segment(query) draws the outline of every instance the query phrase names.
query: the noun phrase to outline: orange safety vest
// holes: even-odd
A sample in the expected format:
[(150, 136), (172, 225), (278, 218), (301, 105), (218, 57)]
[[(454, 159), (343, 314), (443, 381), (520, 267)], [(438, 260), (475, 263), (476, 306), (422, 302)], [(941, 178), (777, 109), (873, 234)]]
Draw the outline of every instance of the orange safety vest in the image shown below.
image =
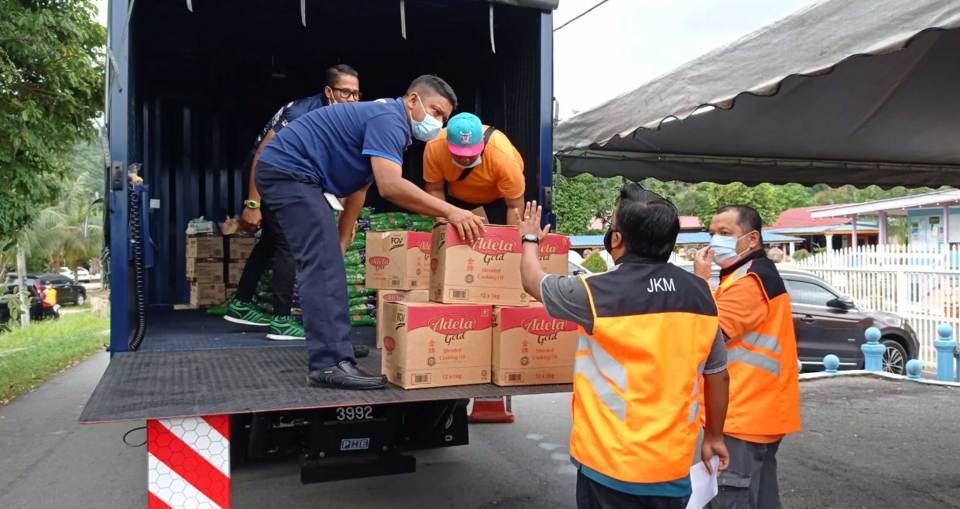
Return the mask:
[(749, 261), (721, 281), (715, 295), (719, 299), (730, 288), (747, 278), (753, 278), (759, 283), (768, 306), (768, 317), (753, 330), (738, 338), (727, 338), (728, 365), (727, 369), (730, 377), (729, 400), (724, 430), (725, 434), (779, 435), (801, 431), (796, 339), (790, 299), (782, 279), (772, 261), (763, 257)]
[(628, 254), (616, 270), (582, 279), (589, 296), (593, 320), (592, 332), (581, 327), (575, 362), (570, 453), (577, 462), (610, 478), (631, 483), (654, 483), (675, 481), (688, 475), (695, 451), (699, 429), (697, 418), (700, 407), (699, 390), (701, 375), (715, 339), (719, 325), (716, 306), (707, 283), (672, 264), (650, 262)]
[(57, 304), (57, 289), (50, 287), (43, 290), (43, 303), (44, 307), (51, 308)]

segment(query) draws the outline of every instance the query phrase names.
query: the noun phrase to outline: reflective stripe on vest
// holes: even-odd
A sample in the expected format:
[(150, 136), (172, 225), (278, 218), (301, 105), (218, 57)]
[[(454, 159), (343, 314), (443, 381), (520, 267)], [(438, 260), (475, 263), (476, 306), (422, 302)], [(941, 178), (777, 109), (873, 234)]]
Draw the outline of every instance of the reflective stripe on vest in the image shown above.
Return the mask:
[(732, 349), (728, 349), (728, 364), (732, 364), (738, 362), (742, 362), (771, 373), (775, 376), (780, 376), (780, 366), (778, 361), (762, 354), (751, 351), (741, 346), (737, 346)]
[(626, 421), (627, 404), (624, 398), (610, 387), (612, 381), (622, 392), (626, 392), (627, 386), (626, 369), (591, 339), (580, 334), (579, 338), (574, 370), (575, 374), (582, 374), (589, 382), (592, 388), (608, 408), (622, 420)]

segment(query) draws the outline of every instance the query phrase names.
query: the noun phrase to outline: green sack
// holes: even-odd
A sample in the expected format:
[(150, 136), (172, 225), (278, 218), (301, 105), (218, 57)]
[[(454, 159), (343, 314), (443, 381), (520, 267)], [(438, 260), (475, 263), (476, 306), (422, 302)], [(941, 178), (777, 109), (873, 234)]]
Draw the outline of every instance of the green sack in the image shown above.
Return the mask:
[(348, 298), (353, 298), (365, 296), (372, 296), (376, 294), (376, 289), (371, 288), (367, 288), (362, 284), (352, 284), (347, 286), (348, 294)]

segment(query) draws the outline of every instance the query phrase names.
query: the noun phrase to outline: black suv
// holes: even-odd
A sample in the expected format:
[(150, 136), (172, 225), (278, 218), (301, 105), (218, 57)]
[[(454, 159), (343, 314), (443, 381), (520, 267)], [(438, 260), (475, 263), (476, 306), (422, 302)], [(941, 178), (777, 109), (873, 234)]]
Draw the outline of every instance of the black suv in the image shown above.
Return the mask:
[(57, 290), (57, 303), (61, 305), (68, 304), (83, 305), (87, 298), (86, 288), (74, 280), (62, 274), (47, 273), (43, 273), (36, 276), (41, 285), (45, 288), (52, 287)]
[[(806, 272), (778, 267), (790, 296), (798, 346), (798, 355), (806, 369), (822, 368), (824, 355), (834, 354), (839, 357), (842, 369), (863, 369), (864, 359), (860, 346), (866, 342), (864, 335), (868, 327), (877, 327), (882, 332), (881, 342), (885, 348), (883, 359), (883, 371), (904, 375), (907, 360), (917, 358), (919, 354), (919, 343), (916, 333), (902, 317), (892, 313), (862, 310), (848, 297), (843, 295), (817, 276)], [(712, 284), (715, 288), (720, 274), (714, 270)], [(688, 265), (682, 268), (692, 271), (694, 267)]]

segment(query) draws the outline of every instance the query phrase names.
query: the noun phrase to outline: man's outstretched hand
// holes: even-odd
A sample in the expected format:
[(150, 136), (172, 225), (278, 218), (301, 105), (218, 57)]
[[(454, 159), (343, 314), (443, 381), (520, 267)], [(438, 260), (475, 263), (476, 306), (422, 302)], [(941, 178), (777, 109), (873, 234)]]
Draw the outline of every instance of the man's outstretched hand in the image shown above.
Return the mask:
[(529, 234), (537, 235), (538, 239), (542, 240), (549, 232), (551, 227), (549, 224), (544, 228), (541, 227), (542, 213), (542, 207), (538, 205), (536, 201), (527, 202), (522, 215), (518, 209), (514, 209), (516, 215), (518, 219), (518, 229), (521, 236)]

